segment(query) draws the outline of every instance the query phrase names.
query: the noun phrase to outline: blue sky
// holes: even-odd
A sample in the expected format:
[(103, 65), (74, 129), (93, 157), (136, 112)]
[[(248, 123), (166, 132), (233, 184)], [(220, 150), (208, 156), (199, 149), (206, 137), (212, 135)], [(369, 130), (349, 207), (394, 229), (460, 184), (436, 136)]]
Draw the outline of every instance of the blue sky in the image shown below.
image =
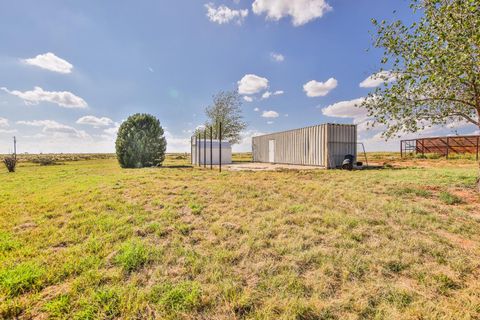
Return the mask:
[[(362, 88), (360, 83), (379, 69), (381, 51), (371, 48), (373, 28), (369, 19), (401, 19), (408, 22), (414, 19), (405, 0), (234, 0), (90, 1), (56, 0), (34, 1), (17, 0), (1, 2), (0, 23), (0, 153), (11, 151), (10, 138), (16, 134), (21, 152), (113, 152), (115, 133), (119, 123), (133, 113), (146, 112), (158, 117), (167, 132), (168, 151), (187, 151), (191, 131), (204, 122), (204, 109), (211, 101), (211, 96), (220, 90), (240, 89), (247, 97), (242, 109), (249, 128), (243, 133), (245, 139), (235, 150), (249, 150), (251, 135), (328, 122), (361, 124), (364, 115), (352, 106), (352, 102), (368, 94), (375, 82), (370, 81)], [(385, 144), (378, 138), (378, 132), (365, 132), (361, 129), (360, 136), (371, 150), (398, 148), (395, 141)]]

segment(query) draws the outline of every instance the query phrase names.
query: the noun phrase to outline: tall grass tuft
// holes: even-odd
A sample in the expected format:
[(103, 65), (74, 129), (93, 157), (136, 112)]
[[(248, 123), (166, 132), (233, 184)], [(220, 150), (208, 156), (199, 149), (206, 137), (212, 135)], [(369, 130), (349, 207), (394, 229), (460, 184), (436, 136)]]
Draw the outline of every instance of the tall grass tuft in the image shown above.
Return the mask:
[(125, 273), (130, 273), (139, 269), (145, 265), (149, 261), (151, 257), (151, 250), (140, 241), (136, 240), (132, 240), (125, 243), (121, 248), (115, 258), (115, 264), (121, 266)]
[(11, 156), (6, 156), (3, 161), (9, 172), (15, 172), (17, 161), (15, 157)]

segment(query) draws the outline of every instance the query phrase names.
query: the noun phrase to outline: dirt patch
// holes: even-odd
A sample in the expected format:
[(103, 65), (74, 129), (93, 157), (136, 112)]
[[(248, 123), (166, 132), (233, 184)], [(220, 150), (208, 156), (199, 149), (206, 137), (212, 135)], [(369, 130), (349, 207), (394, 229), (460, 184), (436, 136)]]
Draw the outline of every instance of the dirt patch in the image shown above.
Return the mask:
[(15, 227), (14, 230), (16, 231), (29, 229), (36, 228), (37, 226), (37, 224), (33, 222), (28, 222), (24, 223)]
[(469, 204), (480, 204), (480, 195), (476, 192), (472, 190), (466, 189), (455, 189), (451, 192), (455, 195), (459, 197), (464, 201)]
[(438, 233), (440, 236), (445, 238), (456, 245), (466, 250), (473, 250), (478, 247), (478, 245), (475, 241), (468, 239), (466, 239), (460, 236), (455, 234), (449, 233), (443, 230), (439, 230)]
[(283, 164), (261, 163), (233, 163), (235, 164), (226, 165), (225, 168), (230, 171), (267, 171), (290, 170), (314, 170), (325, 169), (325, 168), (317, 166), (294, 165), (290, 164)]

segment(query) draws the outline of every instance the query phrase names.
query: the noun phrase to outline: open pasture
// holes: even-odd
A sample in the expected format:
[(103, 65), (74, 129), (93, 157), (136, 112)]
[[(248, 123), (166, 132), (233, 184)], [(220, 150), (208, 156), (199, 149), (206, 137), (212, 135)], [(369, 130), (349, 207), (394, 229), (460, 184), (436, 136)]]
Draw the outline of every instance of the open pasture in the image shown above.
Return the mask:
[[(60, 161), (60, 165), (40, 165), (26, 161), (21, 162), (15, 174), (0, 172), (0, 318), (43, 319), (349, 319), (471, 319), (480, 317), (480, 201), (473, 189), (478, 170), (475, 161), (466, 158), (447, 161), (440, 159), (399, 159), (395, 154), (369, 154), (370, 160), (382, 168), (349, 172), (337, 170), (254, 172), (221, 172), (189, 167), (189, 159), (182, 155), (169, 155), (164, 168), (138, 169), (121, 169), (114, 158), (74, 161)], [(239, 160), (248, 161), (248, 155), (235, 155)]]

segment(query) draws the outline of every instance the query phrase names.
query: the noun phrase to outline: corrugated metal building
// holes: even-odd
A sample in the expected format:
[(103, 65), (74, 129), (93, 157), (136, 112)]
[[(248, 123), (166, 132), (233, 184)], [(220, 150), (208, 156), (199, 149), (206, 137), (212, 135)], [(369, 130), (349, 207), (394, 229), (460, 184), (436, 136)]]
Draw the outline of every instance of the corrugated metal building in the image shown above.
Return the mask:
[(252, 138), (252, 150), (254, 162), (264, 162), (285, 164), (306, 165), (320, 166), (327, 168), (336, 168), (342, 165), (345, 155), (351, 154), (356, 157), (357, 147), (357, 130), (356, 125), (334, 124), (327, 123), (309, 127), (264, 135)]
[[(210, 148), (210, 139), (199, 139), (195, 137), (191, 137), (191, 160), (192, 164), (197, 165), (210, 164), (210, 155), (212, 158), (212, 164), (216, 165), (220, 164), (220, 144), (219, 140), (212, 140), (212, 148)], [(232, 148), (230, 143), (226, 141), (221, 141), (221, 160), (222, 164), (232, 164)], [(212, 150), (210, 153), (210, 149)]]

